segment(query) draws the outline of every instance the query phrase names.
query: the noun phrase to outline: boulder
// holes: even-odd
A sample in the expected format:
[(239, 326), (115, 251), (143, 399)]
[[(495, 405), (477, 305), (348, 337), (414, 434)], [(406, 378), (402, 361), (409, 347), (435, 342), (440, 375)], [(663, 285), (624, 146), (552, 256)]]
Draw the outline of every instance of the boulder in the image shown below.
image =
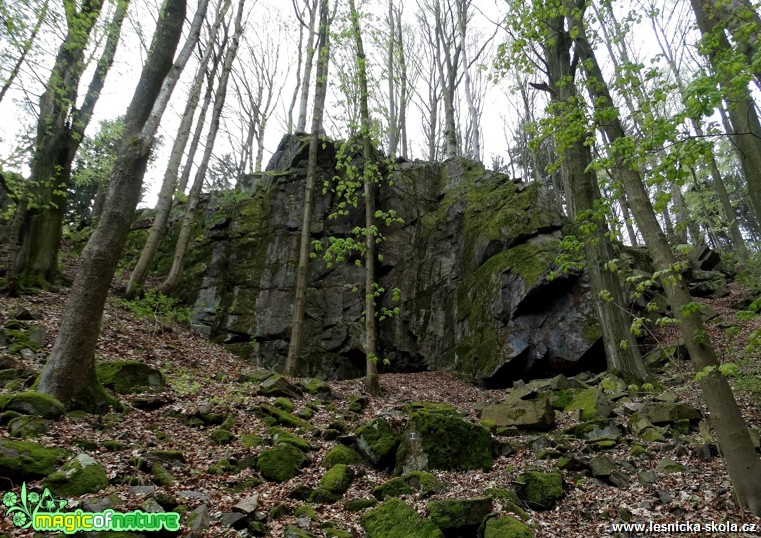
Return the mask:
[(557, 501), (561, 500), (564, 496), (563, 481), (562, 475), (558, 472), (525, 471), (515, 482), (517, 496), (531, 508), (537, 510), (548, 510), (553, 508)]
[(276, 444), (272, 449), (264, 450), (257, 459), (257, 468), (261, 473), (264, 478), (270, 481), (281, 482), (288, 480), (296, 476), (301, 468), (308, 461), (305, 455), (298, 449), (292, 445), (284, 443)]
[(611, 415), (613, 408), (612, 404), (605, 394), (598, 388), (589, 388), (577, 394), (566, 407), (564, 411), (577, 411), (581, 420), (586, 421), (606, 419)]
[(697, 409), (687, 404), (666, 402), (651, 402), (645, 404), (638, 413), (650, 422), (655, 425), (673, 424), (678, 421), (685, 420), (692, 422), (696, 422), (702, 419), (702, 413)]
[(45, 394), (33, 391), (12, 394), (0, 397), (0, 411), (13, 411), (25, 415), (30, 415), (46, 419), (59, 419), (65, 412), (65, 408), (57, 399)]
[(118, 393), (123, 394), (142, 391), (148, 388), (161, 388), (165, 385), (164, 376), (160, 371), (139, 361), (107, 361), (96, 364), (96, 372), (99, 380), (104, 386), (113, 390)]
[(37, 437), (45, 434), (51, 429), (52, 421), (31, 416), (23, 415), (10, 420), (7, 425), (8, 431), (12, 437), (21, 438)]
[(33, 442), (5, 439), (0, 438), (0, 476), (5, 476), (15, 482), (28, 481), (44, 478), (54, 472), (62, 460), (70, 454), (67, 450), (56, 448), (48, 448)]
[(89, 493), (95, 493), (105, 488), (108, 484), (108, 477), (103, 466), (90, 456), (84, 453), (80, 453), (57, 471), (46, 478), (43, 482), (43, 486), (50, 489), (53, 494), (58, 497), (77, 497)]
[(324, 474), (319, 483), (319, 487), (326, 490), (331, 493), (338, 494), (342, 494), (348, 490), (354, 478), (354, 474), (351, 468), (344, 464), (337, 464), (332, 467)]
[(497, 518), (490, 518), (486, 523), (484, 530), (484, 538), (533, 538), (533, 531), (528, 525), (510, 516), (504, 516)]
[(619, 470), (621, 466), (614, 461), (609, 456), (601, 455), (591, 459), (588, 466), (593, 477), (618, 487), (625, 487), (630, 483), (630, 479), (624, 473)]
[(514, 426), (520, 429), (548, 431), (555, 425), (555, 412), (547, 398), (538, 400), (519, 400), (511, 403), (489, 404), (482, 409), (480, 417), (482, 421), (499, 426)]
[(279, 374), (275, 374), (270, 376), (262, 382), (257, 390), (257, 394), (264, 396), (270, 396), (294, 398), (299, 398), (301, 394), (301, 390), (297, 386), (293, 384), (285, 377)]
[(361, 455), (356, 451), (351, 448), (341, 444), (336, 444), (327, 452), (323, 460), (322, 465), (324, 468), (328, 469), (337, 464), (356, 465), (360, 465), (365, 463)]
[(402, 436), (402, 440), (396, 457), (396, 473), (404, 473), (415, 470), (427, 470), (431, 469), (450, 470), (492, 469), (492, 437), (486, 429), (458, 417), (438, 413), (416, 412), (411, 415)]
[(398, 435), (394, 433), (385, 418), (380, 417), (358, 427), (355, 431), (356, 444), (359, 451), (370, 463), (379, 468), (384, 468), (393, 465), (397, 449), (400, 443), (400, 439)]
[(368, 538), (444, 538), (443, 532), (431, 521), (421, 519), (416, 510), (410, 505), (398, 499), (388, 499), (362, 516), (361, 523)]
[(488, 514), (492, 511), (493, 503), (491, 497), (481, 497), (468, 499), (447, 499), (428, 502), (428, 511), (430, 519), (447, 535), (466, 536), (476, 536), (479, 528)]

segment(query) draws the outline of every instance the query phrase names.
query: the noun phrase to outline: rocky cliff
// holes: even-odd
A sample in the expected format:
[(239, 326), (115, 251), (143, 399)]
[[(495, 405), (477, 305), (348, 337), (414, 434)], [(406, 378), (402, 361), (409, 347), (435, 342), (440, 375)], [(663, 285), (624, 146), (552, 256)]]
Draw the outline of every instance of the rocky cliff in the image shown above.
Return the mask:
[[(468, 379), (489, 386), (506, 386), (514, 379), (605, 364), (585, 278), (575, 273), (549, 281), (561, 236), (562, 218), (545, 203), (538, 184), (516, 182), (467, 159), (453, 159), (443, 163), (405, 162), (396, 164), (390, 174), (393, 185), (382, 188), (377, 201), (378, 207), (395, 210), (405, 222), (387, 228), (377, 271), (382, 288), (401, 290), (398, 316), (380, 322), (380, 352), (389, 362), (386, 370), (407, 371), (430, 369), (454, 371)], [(308, 149), (306, 137), (285, 136), (264, 174), (247, 177), (235, 191), (211, 201), (199, 227), (183, 286), (184, 298), (194, 304), (193, 326), (233, 351), (266, 367), (282, 365), (288, 349)], [(303, 363), (304, 374), (327, 378), (346, 378), (364, 374), (362, 307), (363, 269), (350, 262), (330, 268), (318, 257), (310, 264)], [(333, 193), (317, 191), (311, 231), (314, 240), (346, 236), (365, 220), (361, 207), (339, 221), (326, 219), (335, 202)], [(335, 175), (336, 149), (328, 142), (320, 152), (318, 186)], [(382, 304), (392, 308), (390, 296), (387, 292)]]

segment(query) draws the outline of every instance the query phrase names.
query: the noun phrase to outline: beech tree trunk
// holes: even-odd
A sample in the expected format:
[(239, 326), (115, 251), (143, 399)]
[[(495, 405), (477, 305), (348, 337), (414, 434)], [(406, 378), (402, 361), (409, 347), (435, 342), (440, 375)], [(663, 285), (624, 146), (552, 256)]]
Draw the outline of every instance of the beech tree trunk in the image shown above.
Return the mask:
[(133, 270), (126, 291), (126, 296), (129, 300), (134, 297), (141, 289), (150, 266), (158, 249), (166, 229), (177, 184), (179, 170), (186, 146), (189, 140), (194, 116), (199, 101), (204, 79), (204, 73), (208, 64), (221, 21), (231, 2), (227, 0), (217, 14), (209, 34), (209, 39), (199, 65), (194, 83), (191, 88), (183, 115), (173, 145), (156, 206), (154, 219), (144, 246)]
[(317, 160), (320, 143), (319, 137), (322, 126), (328, 79), (330, 46), (329, 10), (328, 0), (320, 0), (320, 22), (318, 40), (318, 56), (316, 72), (315, 98), (313, 108), (311, 134), (309, 149), (303, 211), (298, 264), (296, 275), (296, 288), (293, 320), (288, 353), (284, 370), (287, 376), (296, 376), (299, 370), (308, 282), (308, 264), (311, 241), (310, 229), (313, 210), (314, 191), (317, 171)]
[(748, 429), (726, 378), (718, 370), (719, 362), (703, 324), (701, 315), (692, 308), (693, 302), (685, 282), (681, 277), (676, 259), (659, 225), (639, 172), (631, 168), (625, 157), (617, 148), (616, 142), (626, 136), (614, 103), (591, 46), (586, 37), (586, 29), (580, 25), (575, 42), (580, 64), (594, 83), (587, 86), (599, 114), (607, 120), (600, 128), (605, 130), (612, 145), (612, 152), (615, 163), (614, 173), (623, 186), (644, 241), (656, 268), (661, 274), (660, 279), (676, 318), (695, 372), (708, 374), (699, 381), (710, 415), (711, 424), (714, 430), (739, 502), (757, 516), (761, 515), (761, 461), (755, 451)]
[[(304, 71), (301, 83), (301, 94), (299, 104), (299, 113), (296, 126), (296, 132), (304, 132), (306, 128), (309, 90), (311, 82), (311, 73), (314, 60), (315, 49), (314, 42), (315, 32), (314, 28), (317, 14), (317, 0), (305, 0), (308, 2), (307, 7), (310, 17), (307, 29), (307, 38), (306, 57), (304, 63)], [(305, 24), (302, 20), (301, 24)]]
[(79, 407), (90, 409), (102, 407), (106, 395), (96, 381), (94, 355), (107, 294), (140, 197), (142, 181), (154, 139), (152, 134), (147, 136), (143, 131), (166, 76), (171, 68), (173, 56), (181, 36), (186, 8), (186, 0), (168, 0), (163, 11), (160, 15), (147, 60), (125, 118), (125, 131), (119, 150), (102, 215), (80, 258), (78, 271), (67, 301), (59, 333), (47, 362), (39, 378), (37, 390), (56, 398), (69, 408)]
[(245, 0), (239, 0), (235, 22), (235, 28), (231, 42), (226, 50), (219, 82), (217, 88), (209, 130), (202, 159), (197, 169), (193, 184), (189, 193), (185, 210), (173, 256), (173, 264), (165, 280), (157, 291), (166, 295), (172, 294), (182, 275), (184, 261), (190, 241), (190, 235), (195, 218), (198, 204), (219, 128), (221, 116), (225, 101), (230, 74), (243, 31), (242, 18)]

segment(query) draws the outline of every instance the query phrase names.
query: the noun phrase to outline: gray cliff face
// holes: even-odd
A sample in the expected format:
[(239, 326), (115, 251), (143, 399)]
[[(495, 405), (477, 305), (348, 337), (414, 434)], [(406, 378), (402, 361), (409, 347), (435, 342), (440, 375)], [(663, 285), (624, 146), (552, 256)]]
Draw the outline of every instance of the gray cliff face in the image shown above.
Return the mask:
[[(515, 183), (505, 175), (487, 171), (478, 163), (460, 158), (441, 163), (406, 162), (395, 165), (391, 177), (394, 185), (382, 187), (377, 204), (384, 209), (394, 209), (405, 221), (386, 229), (377, 269), (380, 285), (387, 291), (380, 304), (389, 308), (399, 306), (399, 315), (380, 322), (380, 351), (389, 361), (386, 371), (450, 370), (478, 383), (501, 387), (520, 377), (570, 370), (603, 359), (586, 280), (576, 273), (548, 281), (561, 237), (562, 218), (543, 202), (538, 184)], [(212, 200), (203, 223), (208, 237), (194, 246), (182, 291), (194, 303), (194, 325), (196, 329), (265, 367), (278, 368), (283, 362), (288, 349), (308, 147), (307, 137), (285, 137), (264, 174), (246, 178), (235, 197)], [(332, 379), (360, 376), (364, 373), (362, 306), (364, 272), (351, 261), (330, 268), (319, 257), (310, 263), (303, 363), (303, 374)], [(331, 193), (323, 194), (319, 186), (335, 174), (335, 148), (328, 142), (320, 152), (318, 186), (311, 232), (314, 240), (349, 236), (353, 228), (364, 224), (362, 208), (339, 220), (327, 220), (335, 199)], [(401, 302), (392, 305), (390, 290), (400, 288)]]

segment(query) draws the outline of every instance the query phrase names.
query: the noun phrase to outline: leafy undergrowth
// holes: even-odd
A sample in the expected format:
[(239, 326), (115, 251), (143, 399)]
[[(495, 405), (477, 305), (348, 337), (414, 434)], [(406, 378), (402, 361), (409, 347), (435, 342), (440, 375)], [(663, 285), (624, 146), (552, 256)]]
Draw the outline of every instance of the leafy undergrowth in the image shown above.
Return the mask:
[[(344, 510), (344, 501), (371, 497), (371, 489), (392, 478), (389, 473), (362, 466), (347, 492), (334, 504), (314, 504), (314, 518), (296, 520), (296, 509), (305, 503), (288, 497), (298, 485), (316, 488), (325, 471), (320, 465), (327, 450), (338, 442), (304, 431), (297, 432), (315, 448), (307, 453), (309, 463), (296, 477), (281, 483), (265, 481), (253, 488), (243, 486), (259, 474), (252, 467), (213, 475), (209, 468), (223, 460), (239, 461), (260, 454), (267, 446), (244, 448), (243, 439), (248, 433), (271, 439), (270, 428), (253, 412), (263, 402), (274, 404), (276, 398), (256, 396), (257, 382), (250, 377), (257, 370), (248, 362), (180, 327), (167, 325), (149, 317), (137, 318), (124, 307), (108, 302), (97, 355), (104, 360), (139, 360), (162, 370), (169, 386), (160, 395), (165, 404), (149, 412), (132, 408), (116, 416), (67, 417), (55, 422), (48, 433), (33, 440), (47, 446), (88, 453), (106, 468), (111, 484), (104, 490), (79, 500), (118, 495), (117, 510), (136, 510), (146, 497), (118, 481), (125, 476), (141, 476), (148, 482), (151, 478), (137, 470), (129, 460), (155, 449), (180, 451), (187, 465), (173, 470), (175, 483), (155, 490), (180, 499), (182, 492), (196, 492), (185, 503), (191, 509), (204, 503), (212, 514), (206, 537), (242, 536), (239, 532), (224, 526), (219, 517), (252, 492), (258, 493), (258, 511), (266, 516), (267, 536), (283, 536), (285, 526), (299, 522), (318, 536), (326, 536), (320, 526), (328, 521), (355, 536), (365, 536), (360, 523), (362, 513)], [(695, 447), (704, 441), (695, 429), (689, 435), (642, 444), (651, 458), (633, 457), (630, 436), (604, 453), (617, 462), (635, 467), (629, 483), (616, 488), (589, 477), (589, 472), (564, 470), (565, 497), (553, 510), (535, 511), (525, 507), (536, 536), (566, 538), (611, 535), (611, 524), (627, 519), (636, 522), (761, 523), (734, 505), (728, 476), (720, 457), (705, 459)], [(362, 393), (362, 379), (329, 383), (336, 398), (332, 403), (315, 405), (312, 397), (293, 398), (294, 412), (303, 411), (311, 401), (314, 412), (309, 422), (324, 432), (332, 422), (345, 422), (348, 431), (375, 417), (384, 416), (392, 423), (403, 421), (405, 404), (421, 401), (453, 405), (462, 415), (475, 421), (478, 404), (504, 400), (505, 392), (475, 388), (445, 373), (382, 374), (383, 396), (369, 397), (363, 410), (350, 410), (351, 396)], [(514, 448), (511, 454), (496, 458), (492, 471), (432, 472), (448, 486), (425, 500), (414, 495), (404, 497), (425, 517), (430, 499), (478, 497), (490, 488), (512, 488), (517, 477), (526, 469), (556, 470), (555, 459), (538, 459), (531, 442), (544, 435), (537, 433), (500, 438)], [(745, 353), (745, 337), (761, 325), (758, 318), (738, 320), (732, 307), (734, 297), (707, 301), (721, 316), (710, 327), (723, 361), (737, 361), (741, 374), (733, 380), (748, 424), (761, 425), (758, 351)], [(47, 333), (43, 351), (50, 352), (63, 309), (65, 293), (42, 292), (17, 299), (0, 298), (0, 324), (7, 322), (10, 313), (23, 305), (39, 315)], [(706, 413), (687, 360), (671, 364), (657, 379), (665, 389)], [(226, 416), (235, 440), (226, 446), (214, 443), (209, 434), (219, 426), (192, 427), (186, 419), (211, 404), (214, 413)], [(644, 471), (654, 471), (662, 458), (669, 458), (689, 468), (685, 473), (658, 473), (654, 484), (642, 484), (636, 477)], [(584, 460), (596, 455), (585, 441), (571, 440), (568, 454)], [(18, 531), (5, 516), (0, 517), (0, 532), (13, 536), (33, 536), (31, 531)], [(26, 362), (14, 354), (13, 360), (38, 372), (43, 364), (31, 359)], [(675, 341), (676, 334), (665, 331), (658, 334), (660, 345)], [(755, 536), (761, 533), (708, 533), (699, 536)], [(575, 423), (573, 417), (561, 414), (558, 429)], [(283, 504), (282, 517), (271, 517), (272, 509)], [(123, 444), (123, 450), (109, 450), (116, 442)], [(6, 480), (0, 479), (3, 492), (8, 488)], [(26, 486), (40, 490), (39, 481)], [(677, 531), (661, 535), (682, 536)], [(135, 395), (123, 397), (128, 403)], [(0, 436), (9, 436), (3, 427)]]

